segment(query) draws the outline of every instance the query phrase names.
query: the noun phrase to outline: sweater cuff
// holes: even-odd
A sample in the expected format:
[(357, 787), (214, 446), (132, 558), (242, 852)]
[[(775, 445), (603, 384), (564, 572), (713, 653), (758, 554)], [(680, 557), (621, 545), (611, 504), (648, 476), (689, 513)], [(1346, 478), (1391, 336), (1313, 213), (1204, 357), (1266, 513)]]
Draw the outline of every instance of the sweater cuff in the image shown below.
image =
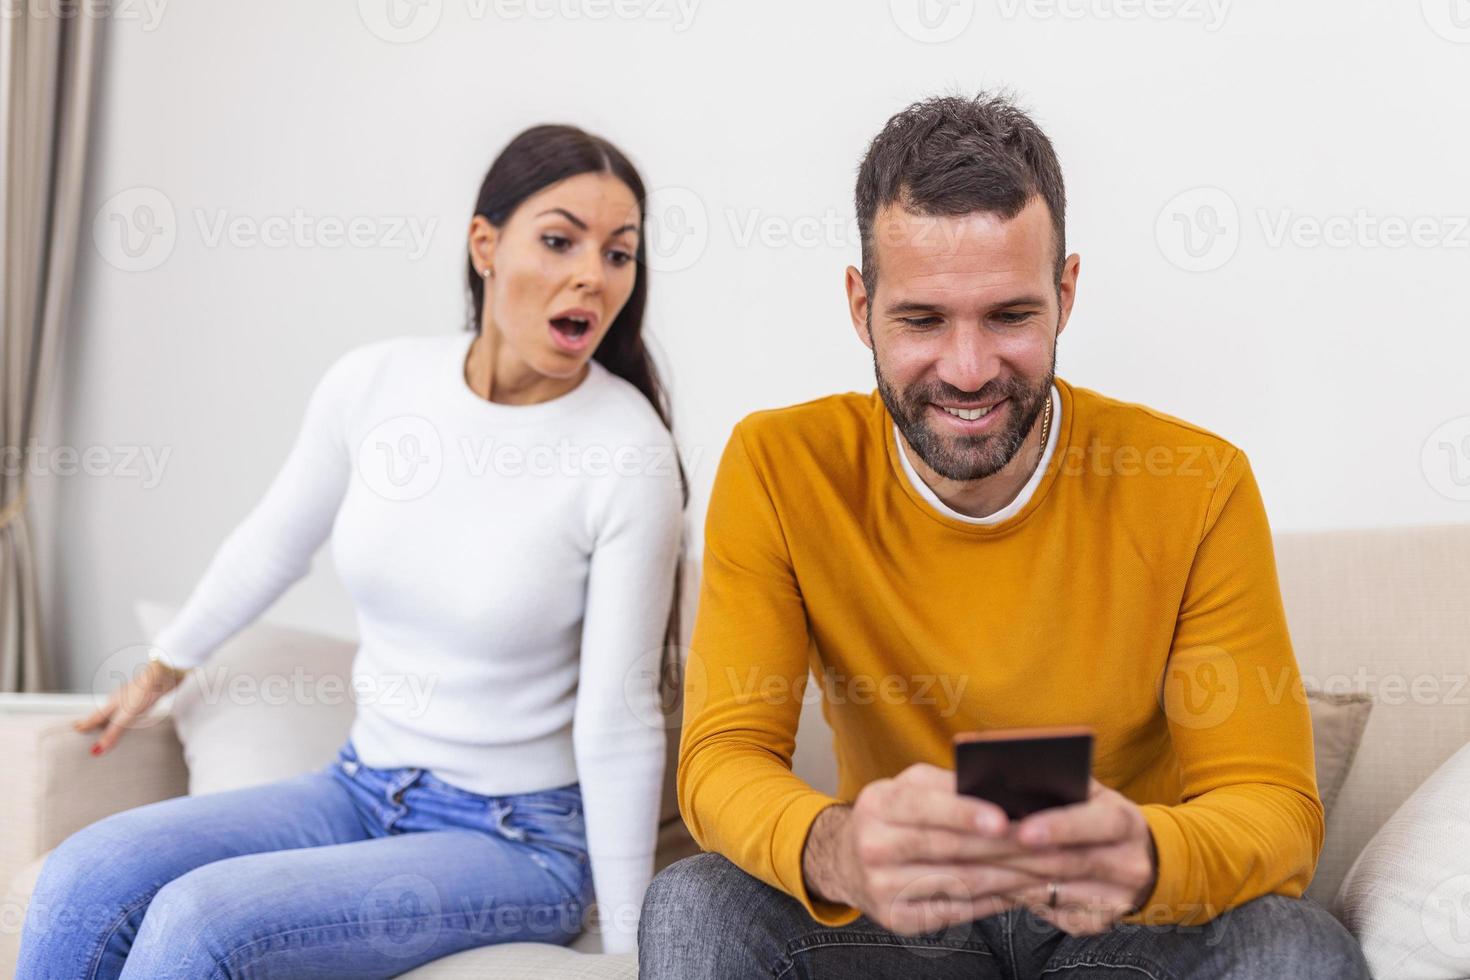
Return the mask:
[(202, 665), (208, 658), (206, 649), (201, 649), (201, 645), (196, 638), (187, 637), (182, 610), (177, 613), (173, 619), (158, 632), (150, 645), (157, 650), (160, 658), (169, 666), (177, 670), (187, 670)]
[(589, 855), (589, 862), (592, 868), (598, 911), (597, 920), (604, 953), (624, 953), (636, 950), (641, 903), (652, 876), (653, 854), (639, 857)]
[(1157, 874), (1153, 891), (1138, 910), (1120, 920), (1126, 924), (1149, 925), (1195, 925), (1209, 922), (1219, 911), (1208, 906), (1207, 897), (1190, 894), (1188, 890), (1191, 877), (1189, 844), (1171, 807), (1163, 804), (1145, 804), (1140, 807), (1154, 841), (1158, 861)]
[(801, 903), (814, 920), (826, 927), (840, 927), (851, 923), (861, 915), (860, 911), (854, 907), (815, 898), (807, 888), (802, 867), (803, 852), (813, 823), (822, 811), (833, 805), (839, 805), (843, 802), (817, 790), (802, 796), (785, 809), (776, 826), (773, 845), (773, 861), (779, 887)]

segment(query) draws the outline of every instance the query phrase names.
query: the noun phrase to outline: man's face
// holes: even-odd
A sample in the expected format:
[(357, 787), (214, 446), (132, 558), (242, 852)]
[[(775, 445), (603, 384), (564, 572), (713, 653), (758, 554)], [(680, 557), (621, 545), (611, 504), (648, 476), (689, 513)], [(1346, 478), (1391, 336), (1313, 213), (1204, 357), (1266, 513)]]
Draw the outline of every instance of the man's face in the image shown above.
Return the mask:
[(1000, 471), (1017, 453), (1042, 409), (1053, 380), (1056, 340), (1070, 314), (1080, 259), (1075, 254), (1067, 259), (1059, 289), (1054, 278), (1055, 241), (1045, 201), (1037, 196), (1010, 222), (982, 212), (955, 217), (915, 215), (894, 204), (876, 214), (873, 230), (878, 282), (873, 297), (867, 295), (858, 269), (848, 268), (847, 287), (854, 328), (873, 352), (879, 392), (906, 441), (932, 470), (949, 480), (976, 481)]

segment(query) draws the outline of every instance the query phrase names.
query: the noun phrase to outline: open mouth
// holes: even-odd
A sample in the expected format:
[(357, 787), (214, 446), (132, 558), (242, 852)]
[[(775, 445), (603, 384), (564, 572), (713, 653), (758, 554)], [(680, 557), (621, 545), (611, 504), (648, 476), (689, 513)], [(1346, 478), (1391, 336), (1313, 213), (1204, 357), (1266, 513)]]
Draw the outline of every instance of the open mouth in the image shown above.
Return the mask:
[(553, 339), (561, 349), (572, 351), (582, 350), (588, 342), (594, 323), (594, 317), (581, 313), (568, 313), (549, 319)]
[(578, 338), (584, 335), (590, 327), (590, 322), (582, 318), (570, 316), (551, 319), (552, 327), (570, 338)]

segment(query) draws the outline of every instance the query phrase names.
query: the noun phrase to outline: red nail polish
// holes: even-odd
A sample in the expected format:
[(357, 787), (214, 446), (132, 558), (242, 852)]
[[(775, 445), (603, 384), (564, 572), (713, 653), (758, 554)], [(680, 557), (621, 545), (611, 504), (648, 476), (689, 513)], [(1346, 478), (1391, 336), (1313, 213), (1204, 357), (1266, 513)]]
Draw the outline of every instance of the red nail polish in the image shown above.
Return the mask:
[(101, 744), (94, 744), (90, 750), (91, 754), (95, 756), (100, 754), (102, 750)]

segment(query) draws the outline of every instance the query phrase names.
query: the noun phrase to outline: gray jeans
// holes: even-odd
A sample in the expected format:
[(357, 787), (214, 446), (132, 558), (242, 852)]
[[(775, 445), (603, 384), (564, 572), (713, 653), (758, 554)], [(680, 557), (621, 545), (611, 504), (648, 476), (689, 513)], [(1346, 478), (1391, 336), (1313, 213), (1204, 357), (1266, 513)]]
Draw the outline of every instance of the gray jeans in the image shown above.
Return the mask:
[(1119, 925), (1105, 934), (1075, 938), (1019, 908), (932, 934), (906, 937), (888, 931), (864, 917), (842, 928), (822, 927), (795, 900), (742, 871), (721, 855), (705, 853), (674, 863), (655, 878), (645, 897), (639, 936), (640, 977), (646, 980), (867, 980), (871, 978), (931, 978), (935, 980), (999, 980), (1126, 978), (1137, 980), (1276, 980), (1369, 980), (1370, 975), (1357, 942), (1331, 914), (1313, 901), (1269, 894), (1237, 907), (1200, 927)]

